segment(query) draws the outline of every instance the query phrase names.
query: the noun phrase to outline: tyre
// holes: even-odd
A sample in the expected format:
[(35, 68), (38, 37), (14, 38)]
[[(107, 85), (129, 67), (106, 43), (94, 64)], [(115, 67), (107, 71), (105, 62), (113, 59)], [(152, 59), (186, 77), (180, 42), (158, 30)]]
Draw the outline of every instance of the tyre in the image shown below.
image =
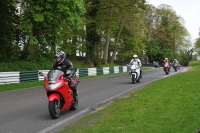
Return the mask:
[(49, 104), (49, 111), (50, 115), (53, 119), (57, 119), (58, 118), (60, 114), (60, 110), (59, 103), (57, 100), (52, 100), (54, 101), (50, 101)]
[(68, 109), (71, 111), (76, 110), (78, 106), (78, 102), (79, 100), (77, 95), (76, 97), (77, 101), (76, 103), (74, 99), (72, 106)]
[(170, 74), (169, 73), (169, 71), (165, 70), (166, 75)]
[(176, 73), (177, 71), (177, 67), (174, 66), (174, 69)]
[(140, 81), (140, 77), (138, 77), (137, 82), (138, 84)]
[(133, 74), (132, 75), (132, 83), (135, 84), (136, 82), (136, 80)]

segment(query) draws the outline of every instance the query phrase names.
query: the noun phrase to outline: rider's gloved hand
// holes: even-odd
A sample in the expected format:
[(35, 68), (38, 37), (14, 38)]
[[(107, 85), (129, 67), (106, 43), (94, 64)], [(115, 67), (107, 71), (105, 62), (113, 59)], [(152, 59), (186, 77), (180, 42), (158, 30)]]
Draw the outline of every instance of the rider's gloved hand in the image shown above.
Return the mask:
[(72, 78), (70, 75), (65, 77), (67, 78), (65, 79), (71, 80)]

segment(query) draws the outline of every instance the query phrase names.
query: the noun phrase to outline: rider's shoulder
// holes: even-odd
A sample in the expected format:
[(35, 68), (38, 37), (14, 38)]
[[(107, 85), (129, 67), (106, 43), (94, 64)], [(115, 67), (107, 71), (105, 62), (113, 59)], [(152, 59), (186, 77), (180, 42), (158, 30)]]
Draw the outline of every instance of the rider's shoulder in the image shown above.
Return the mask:
[(65, 59), (65, 62), (67, 65), (71, 65), (72, 67), (72, 63), (71, 60), (67, 59)]

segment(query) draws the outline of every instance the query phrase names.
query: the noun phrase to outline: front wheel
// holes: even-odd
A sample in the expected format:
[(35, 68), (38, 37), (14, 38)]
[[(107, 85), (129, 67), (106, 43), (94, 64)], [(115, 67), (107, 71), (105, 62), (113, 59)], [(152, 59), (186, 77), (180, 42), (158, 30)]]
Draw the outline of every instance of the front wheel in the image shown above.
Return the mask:
[(136, 82), (135, 75), (132, 74), (132, 83), (135, 84)]
[(169, 73), (169, 71), (167, 70), (165, 70), (166, 75), (170, 74)]
[(49, 111), (50, 115), (53, 119), (57, 119), (59, 117), (60, 113), (59, 101), (55, 100), (51, 101), (49, 103)]

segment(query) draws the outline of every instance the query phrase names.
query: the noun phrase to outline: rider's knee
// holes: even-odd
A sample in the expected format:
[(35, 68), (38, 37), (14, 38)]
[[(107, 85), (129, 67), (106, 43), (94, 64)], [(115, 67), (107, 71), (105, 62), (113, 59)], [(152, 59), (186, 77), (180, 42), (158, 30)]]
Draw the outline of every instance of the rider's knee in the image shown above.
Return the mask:
[(75, 89), (76, 86), (73, 79), (71, 79), (69, 83), (69, 85), (71, 89)]

